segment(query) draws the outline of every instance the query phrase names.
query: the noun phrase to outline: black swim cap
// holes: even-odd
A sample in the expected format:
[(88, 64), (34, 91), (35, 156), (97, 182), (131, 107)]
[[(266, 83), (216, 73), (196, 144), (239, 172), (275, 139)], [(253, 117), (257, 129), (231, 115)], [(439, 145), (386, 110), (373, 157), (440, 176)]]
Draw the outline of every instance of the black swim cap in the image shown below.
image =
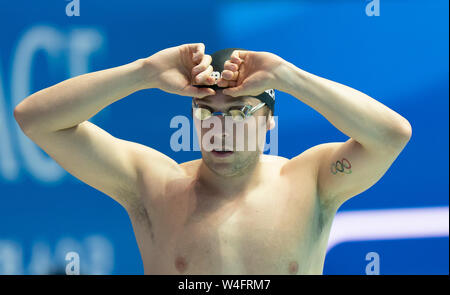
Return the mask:
[[(245, 49), (237, 48), (226, 48), (228, 49), (223, 49), (215, 52), (211, 55), (212, 59), (211, 66), (213, 67), (213, 71), (211, 74), (217, 81), (220, 77), (221, 73), (224, 69), (224, 63), (229, 60), (234, 50), (241, 50), (246, 51)], [(272, 111), (272, 115), (274, 113), (275, 93), (274, 89), (269, 89), (254, 97), (265, 103)], [(206, 88), (206, 87), (214, 89), (214, 90), (227, 88), (225, 87), (220, 87), (216, 84), (212, 85), (193, 85), (200, 88)]]

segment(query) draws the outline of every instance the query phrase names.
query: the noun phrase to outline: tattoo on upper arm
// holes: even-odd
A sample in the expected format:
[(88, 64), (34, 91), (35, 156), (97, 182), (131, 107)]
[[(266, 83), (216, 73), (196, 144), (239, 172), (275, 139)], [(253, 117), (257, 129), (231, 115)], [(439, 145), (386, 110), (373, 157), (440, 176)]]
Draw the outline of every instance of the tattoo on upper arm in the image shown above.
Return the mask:
[(352, 173), (351, 166), (352, 168), (351, 164), (348, 159), (345, 158), (341, 158), (343, 159), (332, 163), (331, 166), (331, 173), (335, 175), (335, 174), (339, 173), (344, 174), (350, 174)]

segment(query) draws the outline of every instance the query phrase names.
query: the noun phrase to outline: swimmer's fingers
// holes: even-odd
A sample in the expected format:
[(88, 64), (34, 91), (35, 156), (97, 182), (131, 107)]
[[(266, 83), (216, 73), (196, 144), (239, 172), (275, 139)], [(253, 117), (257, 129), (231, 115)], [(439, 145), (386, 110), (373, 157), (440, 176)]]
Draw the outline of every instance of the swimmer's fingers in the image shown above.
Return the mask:
[(237, 83), (236, 81), (228, 81), (228, 86), (226, 87), (236, 87)]
[(237, 71), (224, 70), (222, 73), (221, 77), (226, 80), (231, 81), (236, 81), (238, 78), (239, 72)]
[(241, 84), (241, 85), (235, 87), (231, 87), (229, 88), (223, 89), (222, 93), (226, 95), (232, 96), (233, 97), (244, 96), (245, 87)]
[(220, 87), (224, 87), (222, 88), (228, 87), (228, 82), (230, 82), (222, 78), (219, 78), (217, 82), (217, 85)]
[(193, 67), (191, 73), (192, 77), (195, 77), (202, 72), (203, 72), (208, 69), (212, 61), (212, 57), (209, 55), (204, 55), (202, 58), (202, 59), (199, 64)]
[(195, 64), (199, 64), (202, 60), (204, 56), (205, 46), (203, 43), (195, 43), (193, 44), (189, 44), (187, 45), (192, 53), (192, 60)]
[(223, 88), (228, 87), (234, 87), (238, 84), (237, 83), (236, 81), (229, 81), (222, 78), (220, 78), (217, 82), (217, 84), (218, 86)]
[(238, 65), (239, 67), (241, 64), (245, 59), (248, 53), (248, 51), (236, 50), (234, 50), (230, 57), (230, 61), (233, 63)]
[(228, 95), (233, 97), (244, 96), (252, 96), (257, 95), (259, 91), (255, 91), (257, 84), (254, 80), (248, 80), (238, 85), (230, 86), (229, 88), (223, 89), (223, 94)]
[(189, 85), (185, 87), (180, 94), (181, 95), (186, 96), (199, 98), (203, 98), (207, 96), (214, 95), (216, 94), (215, 90), (210, 88), (201, 88), (190, 85)]
[(226, 70), (228, 71), (223, 71), (221, 77), (217, 82), (217, 85), (220, 87), (233, 87), (235, 86), (237, 82), (238, 72), (233, 72)]
[(237, 64), (233, 63), (229, 60), (227, 60), (224, 64), (224, 69), (222, 72), (221, 77), (227, 80), (236, 81), (238, 77), (239, 70), (239, 66)]
[(217, 83), (219, 87), (232, 87), (236, 85), (235, 81), (236, 81), (239, 75), (239, 67), (237, 64), (233, 63), (229, 60), (227, 60), (224, 64), (224, 69), (221, 74), (221, 78), (219, 79)]
[(239, 65), (230, 61), (231, 60), (227, 60), (226, 62), (225, 60), (224, 66), (224, 70), (228, 70), (234, 72), (239, 70)]
[(213, 71), (213, 67), (210, 65), (209, 65), (206, 70), (200, 73), (196, 76), (194, 78), (194, 85), (211, 85), (215, 84), (215, 78), (211, 76), (211, 75)]
[(211, 76), (211, 75), (213, 71), (213, 67), (211, 66), (212, 58), (210, 55), (204, 55), (202, 60), (197, 66), (193, 67), (191, 75), (193, 78), (193, 84), (202, 85), (212, 85), (216, 83), (215, 78)]

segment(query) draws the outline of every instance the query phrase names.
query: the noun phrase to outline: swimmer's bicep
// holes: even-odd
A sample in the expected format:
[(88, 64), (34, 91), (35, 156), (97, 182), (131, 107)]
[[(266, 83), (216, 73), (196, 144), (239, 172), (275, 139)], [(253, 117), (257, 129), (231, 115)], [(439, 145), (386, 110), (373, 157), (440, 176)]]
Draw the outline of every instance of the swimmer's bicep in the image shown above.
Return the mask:
[(158, 152), (138, 144), (116, 138), (92, 123), (86, 121), (74, 127), (39, 136), (36, 139), (32, 138), (38, 145), (62, 167), (68, 172), (83, 182), (113, 198), (126, 208), (134, 203), (138, 199), (139, 193), (139, 164), (144, 160), (143, 157), (151, 158), (154, 154), (155, 162), (159, 156)]
[(368, 149), (352, 138), (344, 142), (340, 142), (323, 144), (317, 152), (317, 162), (318, 166), (317, 173), (317, 187), (318, 195), (323, 203), (338, 207), (348, 199), (365, 191), (375, 184), (387, 171), (397, 157), (400, 151), (387, 151), (380, 149)]

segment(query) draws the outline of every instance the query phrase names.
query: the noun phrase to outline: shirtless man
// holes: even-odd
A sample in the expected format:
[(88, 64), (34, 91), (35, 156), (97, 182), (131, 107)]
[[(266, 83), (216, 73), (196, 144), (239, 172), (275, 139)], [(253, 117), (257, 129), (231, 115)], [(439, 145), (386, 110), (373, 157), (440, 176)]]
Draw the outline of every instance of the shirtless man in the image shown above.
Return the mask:
[[(131, 220), (146, 274), (322, 274), (330, 228), (337, 209), (348, 199), (368, 189), (381, 178), (408, 142), (412, 133), (410, 123), (397, 113), (361, 92), (306, 72), (272, 53), (238, 50), (230, 51), (218, 81), (213, 78), (212, 56), (205, 54), (204, 44), (196, 43), (169, 48), (123, 66), (78, 76), (31, 95), (15, 108), (14, 115), (23, 132), (72, 175), (114, 199), (125, 208)], [(213, 142), (221, 145), (224, 149), (206, 150), (201, 143), (202, 159), (180, 164), (152, 148), (113, 137), (87, 120), (108, 105), (139, 90), (157, 87), (163, 91), (193, 98), (194, 121), (201, 141), (210, 129), (200, 123), (217, 117), (221, 123), (243, 105), (256, 106), (262, 102), (256, 97), (269, 88), (286, 92), (319, 112), (341, 131), (350, 137), (346, 142), (334, 142), (317, 145), (290, 159), (262, 154), (261, 149), (239, 151), (223, 142), (231, 136), (225, 129), (212, 132)], [(267, 131), (274, 126), (273, 110), (266, 105), (247, 117), (260, 118), (246, 125), (249, 133), (264, 127)]]

